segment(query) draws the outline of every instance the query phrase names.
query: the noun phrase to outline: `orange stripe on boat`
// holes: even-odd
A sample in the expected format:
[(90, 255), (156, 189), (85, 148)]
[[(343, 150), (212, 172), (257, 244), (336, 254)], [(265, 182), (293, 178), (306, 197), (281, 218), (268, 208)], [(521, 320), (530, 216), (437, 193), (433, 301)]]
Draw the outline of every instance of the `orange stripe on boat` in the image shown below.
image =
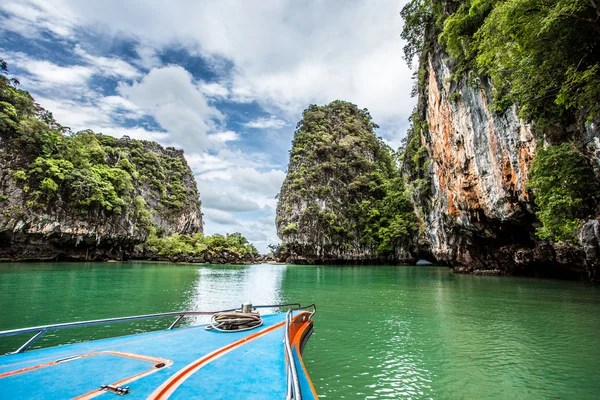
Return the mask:
[(52, 361), (47, 363), (35, 365), (30, 367), (20, 369), (0, 374), (0, 379), (23, 373), (42, 368), (49, 367), (49, 366), (56, 365), (58, 363), (56, 361)]
[(146, 356), (123, 352), (115, 351), (104, 351), (100, 352), (95, 352), (82, 355), (77, 355), (46, 363), (36, 365), (0, 374), (0, 379), (39, 369), (58, 365), (64, 362), (68, 362), (72, 360), (86, 358), (98, 355), (108, 354), (137, 359), (149, 362), (163, 362), (169, 365), (173, 363), (171, 360), (155, 357)]
[[(169, 331), (166, 333), (157, 335), (153, 335), (149, 337), (110, 345), (98, 347), (90, 350), (98, 350), (110, 348), (119, 347), (128, 344), (141, 342), (151, 340), (162, 337), (170, 335), (174, 335), (201, 328), (204, 328), (204, 326), (198, 326), (194, 327), (188, 327), (184, 329), (180, 329)], [(75, 352), (70, 352), (56, 355), (48, 357), (43, 357), (35, 360), (31, 360), (23, 361), (11, 364), (6, 364), (1, 367), (7, 367), (39, 361), (50, 359), (55, 359), (58, 357), (68, 358), (70, 356), (76, 356), (79, 354)], [(104, 340), (113, 339), (113, 338), (102, 339)]]
[(175, 390), (186, 380), (201, 368), (210, 362), (243, 345), (255, 339), (281, 327), (286, 323), (284, 321), (248, 336), (216, 350), (194, 361), (183, 368), (166, 381), (149, 396), (146, 400), (153, 400), (168, 399)]

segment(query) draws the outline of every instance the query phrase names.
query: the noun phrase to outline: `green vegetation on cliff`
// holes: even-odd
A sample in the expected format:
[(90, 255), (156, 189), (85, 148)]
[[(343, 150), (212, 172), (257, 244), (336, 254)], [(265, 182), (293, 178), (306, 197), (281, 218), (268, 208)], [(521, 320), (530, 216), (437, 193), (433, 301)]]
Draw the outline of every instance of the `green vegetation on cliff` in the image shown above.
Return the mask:
[(535, 203), (539, 208), (537, 215), (543, 226), (537, 230), (538, 236), (543, 239), (549, 239), (561, 242), (568, 241), (575, 242), (577, 230), (580, 224), (581, 218), (586, 217), (591, 207), (594, 197), (598, 195), (598, 184), (591, 168), (587, 165), (584, 157), (569, 143), (538, 149), (531, 166), (529, 187), (536, 193)]
[(397, 167), (393, 151), (373, 132), (377, 125), (373, 123), (368, 111), (348, 102), (335, 101), (325, 106), (310, 105), (304, 112), (294, 136), (287, 175), (282, 187), (277, 208), (277, 223), (278, 233), (286, 245), (302, 249), (297, 252), (319, 253), (319, 247), (325, 255), (340, 256), (349, 252), (358, 251), (385, 254), (394, 252), (396, 247), (410, 244), (416, 230), (416, 220), (412, 206), (406, 194), (403, 180)]
[(57, 123), (50, 112), (37, 105), (28, 92), (19, 88), (17, 80), (6, 78), (7, 64), (0, 60), (0, 137), (2, 169), (0, 173), (0, 206), (4, 202), (4, 217), (14, 220), (27, 209), (40, 213), (68, 215), (73, 219), (91, 219), (100, 224), (107, 218), (118, 216), (128, 221), (133, 221), (136, 230), (153, 231), (162, 235), (164, 220), (175, 226), (181, 214), (191, 215), (194, 221), (184, 228), (185, 233), (202, 232), (200, 205), (195, 181), (181, 151), (173, 148), (164, 149), (157, 143), (126, 138), (118, 139), (89, 131), (73, 132)]
[[(446, 58), (448, 67), (453, 73), (450, 91), (462, 84), (484, 87), (491, 83), (491, 109), (501, 115), (514, 105), (520, 118), (531, 123), (542, 146), (550, 141), (550, 147), (538, 149), (530, 171), (530, 187), (535, 195), (536, 214), (543, 226), (537, 230), (538, 236), (546, 240), (577, 242), (576, 236), (581, 220), (594, 214), (593, 207), (598, 196), (598, 179), (589, 165), (594, 152), (585, 150), (589, 144), (581, 140), (593, 122), (597, 125), (600, 115), (600, 3), (589, 0), (410, 0), (401, 12), (404, 22), (402, 37), (408, 42), (404, 49), (407, 62), (411, 66), (416, 56), (419, 60), (417, 79), (420, 98), (419, 108), (414, 114), (404, 161), (409, 180), (415, 188), (424, 186), (417, 184), (422, 177), (423, 158), (419, 156), (419, 131), (424, 123), (429, 58)], [(461, 92), (447, 93), (450, 104), (460, 101)]]
[(410, 126), (407, 133), (406, 142), (402, 156), (403, 170), (407, 178), (407, 185), (411, 195), (423, 199), (427, 197), (430, 193), (431, 185), (430, 166), (431, 162), (427, 158), (427, 151), (422, 142), (421, 134), (428, 129), (426, 122), (420, 122), (416, 111), (411, 114), (410, 121)]
[(552, 0), (548, 1), (532, 0), (411, 0), (402, 11), (405, 22), (402, 36), (408, 43), (404, 51), (409, 63), (428, 46), (426, 34), (439, 34), (438, 39), (454, 61), (457, 79), (463, 78), (470, 72), (491, 77), (494, 89), (494, 107), (499, 113), (516, 103), (521, 117), (528, 121), (535, 121), (539, 132), (549, 134), (548, 128), (589, 121), (600, 116), (600, 23), (600, 3), (590, 0)]

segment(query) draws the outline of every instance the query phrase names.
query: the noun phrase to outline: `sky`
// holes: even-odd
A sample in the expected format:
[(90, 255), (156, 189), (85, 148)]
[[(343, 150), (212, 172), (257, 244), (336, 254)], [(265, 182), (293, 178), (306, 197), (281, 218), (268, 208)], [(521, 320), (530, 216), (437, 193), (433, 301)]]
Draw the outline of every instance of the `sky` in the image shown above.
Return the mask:
[(0, 4), (0, 55), (8, 64), (10, 71), (44, 108), (52, 111), (58, 122), (76, 131), (86, 129), (117, 137), (125, 135), (183, 149), (197, 181), (207, 234), (241, 232), (263, 253), (269, 244), (279, 243), (275, 228), (276, 196), (285, 177), (294, 130), (303, 110), (310, 104), (326, 104), (337, 99), (353, 102), (361, 108), (368, 108), (379, 128), (377, 134), (395, 149), (406, 134), (408, 119), (416, 100), (410, 97), (412, 73), (402, 58), (402, 20), (399, 14), (405, 0), (313, 0), (309, 1), (287, 0), (169, 0), (3, 0)]

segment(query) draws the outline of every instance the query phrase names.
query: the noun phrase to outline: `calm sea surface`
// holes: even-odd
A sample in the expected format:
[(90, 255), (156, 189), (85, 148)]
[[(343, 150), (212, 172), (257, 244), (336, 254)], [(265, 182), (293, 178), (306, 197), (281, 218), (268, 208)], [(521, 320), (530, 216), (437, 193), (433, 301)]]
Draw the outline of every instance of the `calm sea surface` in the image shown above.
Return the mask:
[[(36, 264), (0, 264), (0, 330), (44, 324), (179, 310), (210, 310), (235, 306), (245, 301), (261, 304), (287, 302), (316, 303), (315, 332), (304, 351), (305, 362), (320, 397), (327, 399), (429, 398), (456, 399), (591, 399), (600, 397), (600, 288), (578, 283), (546, 280), (455, 275), (443, 267), (358, 267), (269, 265), (231, 266), (146, 263), (42, 263)], [(170, 320), (74, 329), (47, 335), (36, 343), (37, 347), (167, 327)], [(16, 338), (0, 338), (0, 353), (8, 352), (18, 345)], [(201, 318), (187, 323), (200, 323)]]

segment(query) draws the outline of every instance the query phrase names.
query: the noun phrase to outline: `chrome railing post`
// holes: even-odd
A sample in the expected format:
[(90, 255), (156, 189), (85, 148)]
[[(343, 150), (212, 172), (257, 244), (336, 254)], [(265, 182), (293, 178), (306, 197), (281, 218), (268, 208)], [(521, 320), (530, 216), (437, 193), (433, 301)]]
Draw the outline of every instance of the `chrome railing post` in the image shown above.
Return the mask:
[(47, 330), (43, 329), (38, 332), (25, 343), (15, 351), (8, 354), (17, 354), (22, 352), (32, 344), (43, 335), (46, 331)]
[(178, 325), (179, 322), (183, 319), (185, 315), (183, 314), (181, 314), (169, 327), (167, 330), (171, 330)]

